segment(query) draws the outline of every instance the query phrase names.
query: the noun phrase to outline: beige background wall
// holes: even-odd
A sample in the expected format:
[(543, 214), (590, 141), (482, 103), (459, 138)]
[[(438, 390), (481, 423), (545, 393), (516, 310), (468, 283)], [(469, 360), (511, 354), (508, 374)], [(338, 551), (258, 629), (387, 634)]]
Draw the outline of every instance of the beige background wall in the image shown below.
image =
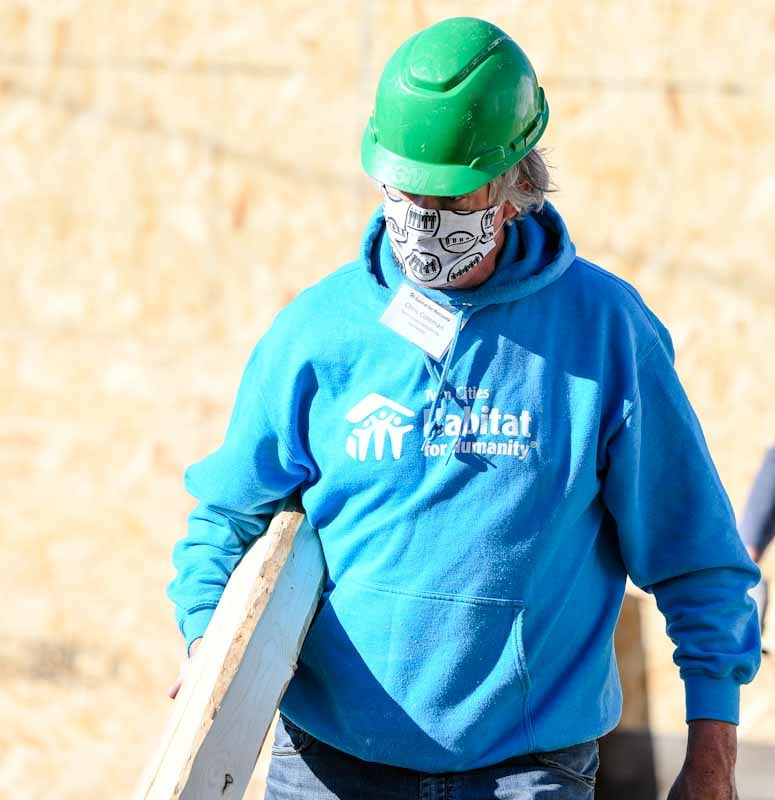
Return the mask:
[[(251, 0), (187, 0), (141, 3), (124, 0), (3, 0), (0, 4), (0, 392), (0, 583), (5, 598), (0, 628), (0, 798), (97, 798), (126, 796), (170, 706), (164, 691), (175, 673), (182, 646), (163, 590), (172, 576), (170, 552), (192, 504), (182, 488), (182, 469), (219, 444), (247, 352), (280, 307), (300, 289), (354, 256), (362, 225), (379, 200), (360, 173), (358, 147), (378, 73), (390, 53), (410, 32), (445, 16), (474, 12), (504, 26), (528, 52), (551, 101), (552, 119), (545, 139), (560, 190), (555, 199), (582, 254), (632, 281), (672, 331), (683, 377), (735, 506), (739, 511), (764, 447), (775, 438), (772, 214), (775, 195), (775, 5), (763, 0), (660, 0), (652, 2), (401, 2), (346, 0), (321, 4)], [(682, 694), (659, 615), (650, 607), (646, 628), (650, 715), (656, 731), (682, 730)], [(775, 743), (772, 661), (744, 697), (741, 737)], [(775, 578), (775, 558), (764, 567)]]

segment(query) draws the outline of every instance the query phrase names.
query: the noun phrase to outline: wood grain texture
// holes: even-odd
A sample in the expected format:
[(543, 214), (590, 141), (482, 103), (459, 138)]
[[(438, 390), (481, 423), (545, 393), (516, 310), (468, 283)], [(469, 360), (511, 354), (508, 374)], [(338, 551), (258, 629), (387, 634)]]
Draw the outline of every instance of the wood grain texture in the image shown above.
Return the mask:
[(136, 800), (208, 800), (212, 798), (241, 798), (247, 787), (260, 750), (282, 696), (294, 672), (298, 654), (317, 605), (325, 578), (325, 566), (319, 540), (295, 501), (288, 501), (266, 532), (247, 553), (229, 581), (175, 704), (157, 752), (141, 778), (135, 794)]

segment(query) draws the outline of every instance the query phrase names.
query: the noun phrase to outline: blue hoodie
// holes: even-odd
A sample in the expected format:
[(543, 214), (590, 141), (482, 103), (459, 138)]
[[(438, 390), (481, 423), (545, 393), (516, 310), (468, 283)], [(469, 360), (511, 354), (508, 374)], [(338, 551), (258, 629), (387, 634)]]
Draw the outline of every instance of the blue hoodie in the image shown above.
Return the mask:
[(429, 772), (461, 771), (485, 766), (519, 754), (556, 749), (598, 737), (616, 726), (621, 710), (621, 691), (612, 644), (627, 573), (638, 586), (656, 595), (686, 688), (687, 717), (738, 721), (739, 685), (754, 678), (761, 649), (754, 605), (745, 592), (759, 578), (738, 537), (732, 510), (709, 455), (701, 430), (674, 370), (671, 337), (630, 285), (579, 257), (556, 210), (548, 205), (510, 226), (492, 278), (473, 290), (424, 290), (425, 295), (457, 312), (459, 333), (440, 365), (378, 320), (404, 279), (392, 255), (380, 211), (369, 222), (359, 258), (304, 292), (280, 313), (249, 359), (223, 446), (186, 472), (186, 488), (200, 501), (172, 557), (179, 571), (168, 590), (187, 644), (203, 634), (229, 575), (251, 542), (263, 533), (278, 500), (300, 488), (304, 509), (320, 537), (328, 569), (327, 585), (280, 709), (292, 722), (321, 740), (361, 759)]

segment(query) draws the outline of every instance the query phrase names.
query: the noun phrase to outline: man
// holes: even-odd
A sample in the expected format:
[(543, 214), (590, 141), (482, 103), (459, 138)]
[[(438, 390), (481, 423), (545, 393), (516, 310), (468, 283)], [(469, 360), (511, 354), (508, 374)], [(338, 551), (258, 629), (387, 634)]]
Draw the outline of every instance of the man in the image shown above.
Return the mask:
[(361, 150), (364, 168), (383, 190), (383, 206), (368, 223), (358, 259), (303, 293), (280, 313), (249, 359), (223, 446), (186, 472), (187, 489), (200, 501), (173, 556), (180, 573), (169, 589), (187, 645), (201, 637), (227, 579), (248, 545), (263, 532), (278, 500), (299, 489), (310, 522), (319, 532), (328, 570), (327, 586), (283, 701), (267, 784), (267, 798), (591, 798), (597, 764), (596, 739), (616, 726), (622, 706), (612, 640), (627, 575), (658, 598), (685, 685), (689, 736), (687, 759), (670, 796), (672, 800), (732, 799), (740, 685), (755, 675), (760, 651), (755, 611), (746, 591), (759, 577), (736, 532), (734, 518), (693, 413), (674, 371), (671, 337), (631, 286), (577, 256), (561, 217), (543, 197), (550, 181), (536, 146), (548, 122), (547, 100), (524, 53), (502, 30), (480, 19), (458, 18), (435, 24), (401, 45), (384, 70)]

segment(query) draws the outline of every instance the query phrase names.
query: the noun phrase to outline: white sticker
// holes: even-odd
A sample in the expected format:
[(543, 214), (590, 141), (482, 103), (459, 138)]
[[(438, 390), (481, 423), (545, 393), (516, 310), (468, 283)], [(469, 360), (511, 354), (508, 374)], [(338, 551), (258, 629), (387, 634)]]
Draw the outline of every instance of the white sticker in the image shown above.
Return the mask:
[(381, 317), (379, 321), (429, 354), (437, 361), (441, 360), (451, 343), (456, 328), (456, 314), (403, 283)]

